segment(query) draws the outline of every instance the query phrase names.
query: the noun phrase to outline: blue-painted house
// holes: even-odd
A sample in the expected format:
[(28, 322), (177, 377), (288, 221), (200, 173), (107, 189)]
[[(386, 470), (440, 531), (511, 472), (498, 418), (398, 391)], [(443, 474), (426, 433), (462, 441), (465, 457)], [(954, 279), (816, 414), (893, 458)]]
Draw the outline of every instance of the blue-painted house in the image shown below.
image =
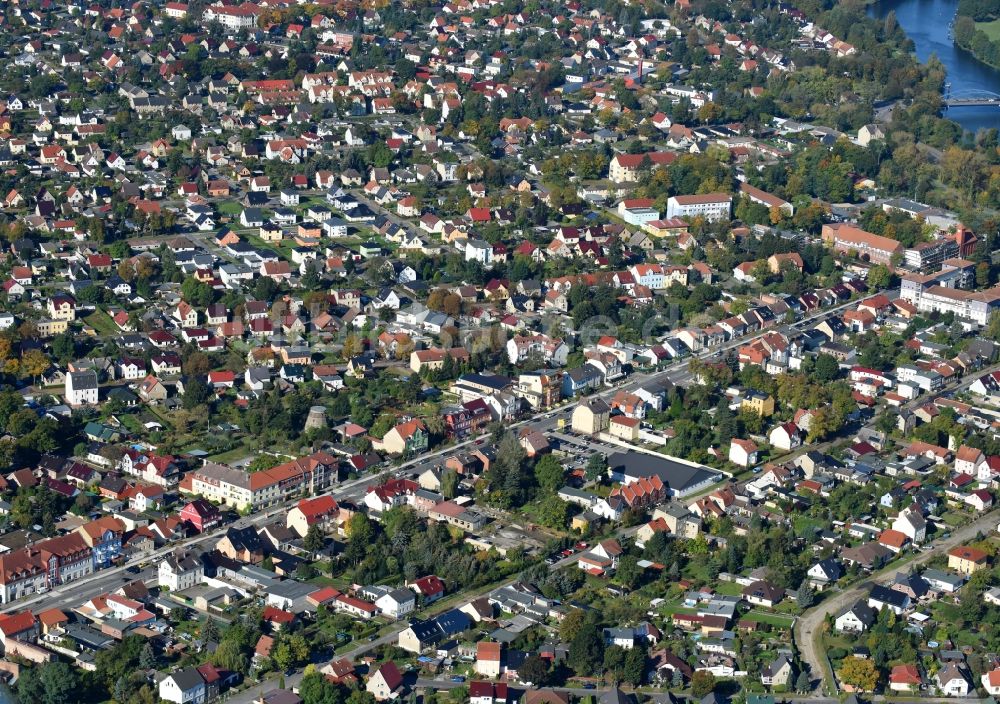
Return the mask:
[(93, 565), (95, 570), (109, 567), (122, 553), (122, 541), (125, 530), (125, 525), (121, 520), (112, 516), (105, 516), (81, 526), (78, 530), (84, 541), (92, 550)]
[(562, 397), (572, 399), (579, 393), (584, 393), (588, 390), (601, 388), (604, 381), (603, 371), (588, 363), (578, 368), (567, 371), (563, 376)]

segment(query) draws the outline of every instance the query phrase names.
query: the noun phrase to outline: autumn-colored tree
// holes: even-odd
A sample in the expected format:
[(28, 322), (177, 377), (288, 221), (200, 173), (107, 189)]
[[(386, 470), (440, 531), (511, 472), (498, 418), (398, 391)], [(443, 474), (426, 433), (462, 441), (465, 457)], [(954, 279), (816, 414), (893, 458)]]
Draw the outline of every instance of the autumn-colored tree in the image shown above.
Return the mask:
[(396, 358), (399, 359), (405, 359), (409, 358), (415, 348), (415, 344), (410, 336), (404, 334), (397, 337)]
[(874, 691), (878, 683), (879, 672), (874, 662), (870, 659), (864, 659), (852, 657), (847, 657), (843, 662), (838, 674), (839, 679), (844, 683), (851, 685), (860, 691)]
[(7, 373), (15, 373), (18, 365), (18, 359), (12, 358), (13, 342), (9, 336), (4, 335), (0, 337), (0, 369)]
[(713, 102), (709, 101), (700, 107), (697, 114), (699, 120), (705, 123), (713, 122), (719, 119), (722, 114), (721, 108)]
[(345, 339), (343, 345), (343, 356), (345, 359), (349, 359), (360, 354), (363, 350), (362, 340), (356, 335), (350, 333)]
[(208, 373), (211, 368), (211, 363), (208, 357), (204, 352), (196, 351), (188, 355), (182, 366), (184, 373), (189, 376), (202, 376)]
[(700, 699), (711, 693), (716, 688), (716, 678), (712, 673), (704, 670), (697, 670), (691, 678), (691, 688), (693, 696)]
[(31, 349), (21, 357), (20, 366), (21, 375), (31, 378), (34, 383), (38, 376), (44, 373), (51, 365), (49, 358), (38, 349)]

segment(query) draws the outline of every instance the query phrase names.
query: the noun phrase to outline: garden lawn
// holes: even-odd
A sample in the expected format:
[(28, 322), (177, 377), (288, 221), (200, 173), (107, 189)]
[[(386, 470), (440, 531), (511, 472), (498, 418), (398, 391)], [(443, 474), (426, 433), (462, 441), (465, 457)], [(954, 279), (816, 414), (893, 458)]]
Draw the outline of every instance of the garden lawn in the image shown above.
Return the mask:
[(688, 615), (693, 615), (697, 613), (697, 608), (688, 608), (683, 606), (683, 601), (677, 600), (678, 601), (665, 602), (659, 606), (659, 610), (666, 616), (671, 616), (675, 614)]
[(241, 445), (233, 449), (216, 455), (211, 455), (208, 459), (214, 462), (222, 464), (229, 464), (244, 459), (254, 454)]
[(781, 628), (788, 629), (792, 627), (794, 620), (793, 618), (776, 614), (769, 614), (757, 611), (752, 611), (741, 618), (757, 622), (762, 623)]
[(107, 313), (99, 309), (93, 313), (83, 318), (83, 322), (93, 328), (99, 336), (112, 336), (116, 335), (120, 332), (118, 327)]
[(719, 594), (725, 596), (741, 596), (743, 588), (741, 585), (735, 582), (727, 582), (721, 581), (715, 590)]

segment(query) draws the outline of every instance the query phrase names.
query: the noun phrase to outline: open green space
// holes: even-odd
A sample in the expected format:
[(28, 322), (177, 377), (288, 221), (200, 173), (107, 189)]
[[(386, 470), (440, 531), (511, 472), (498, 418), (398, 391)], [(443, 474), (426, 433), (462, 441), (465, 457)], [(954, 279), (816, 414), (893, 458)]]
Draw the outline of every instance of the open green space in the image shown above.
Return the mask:
[(99, 309), (82, 319), (83, 322), (93, 328), (99, 336), (104, 336), (117, 335), (119, 331), (118, 327), (107, 313)]
[(975, 26), (977, 30), (984, 32), (991, 41), (1000, 41), (1000, 19), (983, 22), (976, 22)]

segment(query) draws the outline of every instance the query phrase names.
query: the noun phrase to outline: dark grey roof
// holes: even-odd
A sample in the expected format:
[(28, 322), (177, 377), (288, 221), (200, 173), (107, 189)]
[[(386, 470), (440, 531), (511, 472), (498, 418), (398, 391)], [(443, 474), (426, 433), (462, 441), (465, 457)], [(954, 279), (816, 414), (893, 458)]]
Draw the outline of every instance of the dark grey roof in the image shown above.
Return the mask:
[(656, 475), (669, 487), (672, 492), (683, 493), (693, 487), (721, 476), (718, 472), (702, 465), (683, 462), (678, 460), (635, 452), (612, 454), (607, 461), (612, 473), (623, 475), (628, 478), (636, 479), (647, 478)]
[(897, 608), (904, 608), (907, 602), (909, 597), (904, 593), (890, 589), (881, 585), (872, 585), (869, 597), (885, 604), (888, 604)]
[(419, 642), (433, 642), (440, 638), (442, 634), (435, 621), (419, 621), (410, 624), (409, 628), (413, 633)]
[(69, 372), (74, 390), (94, 389), (98, 388), (98, 380), (96, 372), (92, 370), (86, 370), (77, 372)]
[(446, 635), (454, 635), (465, 630), (470, 626), (471, 622), (470, 618), (464, 613), (456, 609), (452, 609), (438, 616), (435, 620), (440, 630)]
[(263, 551), (265, 546), (256, 530), (252, 527), (241, 528), (243, 529), (229, 528), (227, 531), (226, 536), (236, 550), (245, 550), (251, 552), (256, 552)]
[(600, 704), (633, 704), (635, 700), (633, 695), (625, 693), (620, 689), (616, 687), (604, 693), (600, 698)]
[(198, 670), (193, 667), (189, 667), (172, 673), (170, 676), (182, 691), (188, 691), (204, 684), (204, 680)]

